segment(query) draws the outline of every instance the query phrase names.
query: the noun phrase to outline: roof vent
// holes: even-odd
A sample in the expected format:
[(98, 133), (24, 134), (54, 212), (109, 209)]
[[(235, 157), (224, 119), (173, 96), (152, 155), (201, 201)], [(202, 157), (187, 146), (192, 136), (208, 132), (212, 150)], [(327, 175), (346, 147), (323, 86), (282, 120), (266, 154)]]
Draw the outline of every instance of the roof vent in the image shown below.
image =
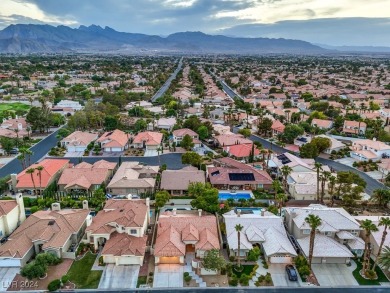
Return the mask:
[(48, 225), (51, 226), (55, 224), (55, 222), (56, 221), (52, 220), (48, 222)]
[(121, 209), (120, 212), (123, 212), (124, 210), (125, 209)]

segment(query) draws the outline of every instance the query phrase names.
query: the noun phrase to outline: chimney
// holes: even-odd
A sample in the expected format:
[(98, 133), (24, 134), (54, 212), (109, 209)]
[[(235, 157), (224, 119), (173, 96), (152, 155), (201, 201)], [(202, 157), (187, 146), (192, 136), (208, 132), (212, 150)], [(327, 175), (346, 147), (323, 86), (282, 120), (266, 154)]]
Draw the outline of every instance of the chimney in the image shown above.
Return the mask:
[(265, 212), (264, 209), (261, 209), (261, 216), (264, 217), (265, 216)]
[(200, 218), (202, 215), (202, 209), (198, 209), (198, 214)]
[(52, 211), (60, 211), (61, 210), (60, 203), (52, 203), (51, 208)]
[(150, 198), (148, 198), (150, 197), (146, 198), (145, 202), (147, 207), (150, 207)]
[(16, 192), (17, 190), (16, 191), (17, 179), (17, 174), (14, 173), (10, 175), (11, 177), (11, 182), (12, 190)]
[(19, 207), (19, 214), (18, 225), (26, 219), (25, 212), (24, 203), (22, 193), (18, 193), (15, 198), (17, 203)]
[(23, 126), (22, 123), (18, 123), (18, 130), (23, 130)]
[(376, 141), (376, 138), (375, 137), (371, 140)]
[(241, 209), (237, 209), (237, 217), (240, 217), (241, 215)]
[(88, 202), (87, 200), (83, 200), (82, 205), (83, 209), (88, 210), (89, 209)]
[(18, 119), (18, 115), (15, 115), (15, 119)]
[(173, 208), (172, 212), (174, 217), (175, 216), (176, 216), (177, 209), (175, 208)]

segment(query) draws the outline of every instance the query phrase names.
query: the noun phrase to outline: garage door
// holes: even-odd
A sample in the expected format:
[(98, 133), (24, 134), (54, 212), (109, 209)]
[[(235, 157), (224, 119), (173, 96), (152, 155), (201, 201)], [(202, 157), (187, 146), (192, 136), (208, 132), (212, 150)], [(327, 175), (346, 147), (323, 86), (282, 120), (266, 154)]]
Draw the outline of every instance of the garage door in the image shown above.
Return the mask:
[(20, 267), (20, 261), (19, 259), (9, 258), (3, 258), (1, 259), (0, 260), (0, 267)]
[(129, 257), (123, 256), (118, 259), (118, 265), (134, 265), (134, 264), (138, 265), (142, 264), (140, 262), (140, 258), (136, 257)]
[(273, 263), (291, 263), (292, 261), (291, 257), (289, 256), (272, 256), (274, 257), (270, 257), (270, 262)]
[(159, 264), (179, 264), (180, 262), (180, 257), (160, 257), (159, 260)]

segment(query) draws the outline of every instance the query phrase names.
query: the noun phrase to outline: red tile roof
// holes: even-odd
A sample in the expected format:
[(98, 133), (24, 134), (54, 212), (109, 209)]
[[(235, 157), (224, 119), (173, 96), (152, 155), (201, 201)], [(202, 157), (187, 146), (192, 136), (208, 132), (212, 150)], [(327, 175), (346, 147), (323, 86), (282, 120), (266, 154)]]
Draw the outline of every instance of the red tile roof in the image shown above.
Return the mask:
[[(252, 144), (242, 144), (240, 145), (234, 145), (222, 148), (226, 151), (226, 152), (233, 156), (237, 158), (244, 158), (249, 157), (252, 151)], [(254, 148), (254, 155), (257, 156), (261, 153), (260, 152), (255, 146)]]

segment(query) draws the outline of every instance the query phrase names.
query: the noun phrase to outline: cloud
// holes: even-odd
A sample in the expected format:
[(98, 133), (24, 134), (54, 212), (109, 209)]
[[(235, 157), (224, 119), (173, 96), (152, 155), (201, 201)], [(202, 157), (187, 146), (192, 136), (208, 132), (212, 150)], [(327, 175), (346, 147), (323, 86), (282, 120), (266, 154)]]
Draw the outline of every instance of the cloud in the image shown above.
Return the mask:
[(222, 34), (234, 36), (261, 37), (298, 39), (308, 41), (313, 43), (343, 46), (341, 45), (370, 46), (390, 46), (390, 38), (385, 36), (389, 36), (390, 28), (390, 18), (326, 18), (322, 19), (318, 19), (294, 21), (283, 21), (272, 24), (250, 24), (240, 25), (218, 31)]

